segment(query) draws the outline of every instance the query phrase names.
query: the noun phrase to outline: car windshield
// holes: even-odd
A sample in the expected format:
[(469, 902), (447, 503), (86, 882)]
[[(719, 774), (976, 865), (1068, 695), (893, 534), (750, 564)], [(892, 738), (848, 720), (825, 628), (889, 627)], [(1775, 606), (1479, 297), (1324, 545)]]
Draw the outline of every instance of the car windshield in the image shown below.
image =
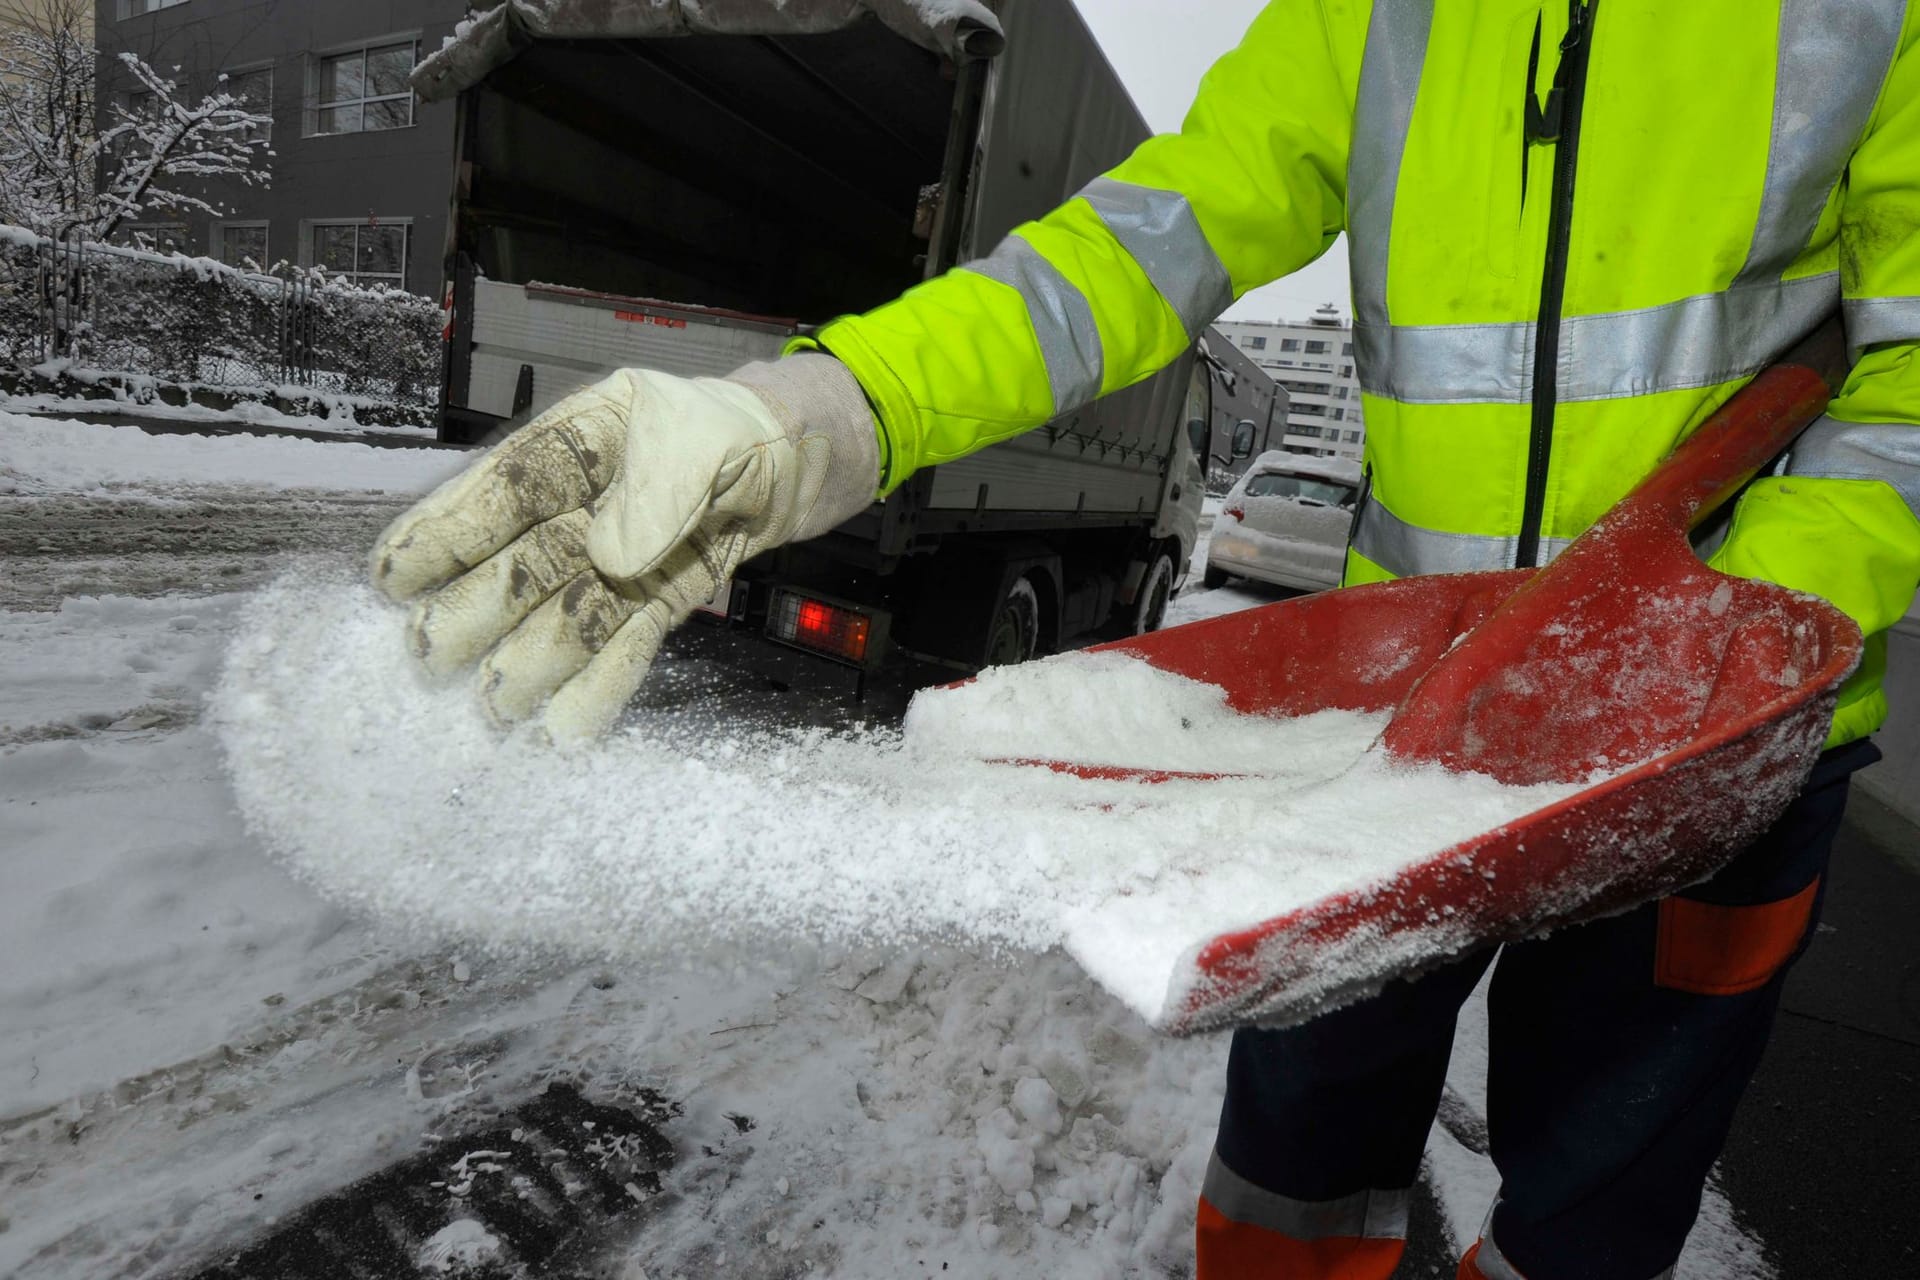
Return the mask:
[(1245, 494), (1249, 497), (1285, 497), (1308, 498), (1333, 506), (1351, 506), (1356, 493), (1352, 487), (1328, 480), (1275, 472), (1257, 474), (1248, 480)]

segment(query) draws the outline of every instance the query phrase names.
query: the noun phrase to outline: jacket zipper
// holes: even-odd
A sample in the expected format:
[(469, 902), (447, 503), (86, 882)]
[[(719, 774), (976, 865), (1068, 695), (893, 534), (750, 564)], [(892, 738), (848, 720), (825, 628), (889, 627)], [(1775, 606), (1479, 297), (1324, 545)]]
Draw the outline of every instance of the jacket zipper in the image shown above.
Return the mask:
[(1535, 106), (1530, 84), (1528, 129), (1533, 141), (1556, 143), (1548, 227), (1548, 244), (1537, 323), (1527, 475), (1516, 565), (1527, 568), (1538, 564), (1557, 398), (1557, 356), (1568, 263), (1579, 135), (1594, 19), (1599, 0), (1569, 0), (1569, 27), (1560, 45), (1560, 59), (1545, 107)]

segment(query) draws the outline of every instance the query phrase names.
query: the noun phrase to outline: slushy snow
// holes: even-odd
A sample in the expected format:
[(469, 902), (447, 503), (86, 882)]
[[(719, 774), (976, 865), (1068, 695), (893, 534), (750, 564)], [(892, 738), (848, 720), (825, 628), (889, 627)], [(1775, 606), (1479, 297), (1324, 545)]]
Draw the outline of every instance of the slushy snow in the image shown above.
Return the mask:
[[(626, 957), (793, 943), (902, 947), (941, 942), (1025, 952), (1064, 946), (1097, 980), (1151, 1022), (1159, 1021), (1181, 961), (1208, 938), (1378, 880), (1397, 868), (1543, 806), (1572, 788), (1508, 789), (1481, 777), (1390, 764), (1370, 748), (1383, 719), (1341, 711), (1288, 720), (1236, 715), (1220, 690), (1115, 654), (1065, 655), (918, 696), (902, 732), (755, 729), (696, 715), (638, 713), (620, 734), (590, 749), (563, 753), (524, 734), (503, 737), (483, 722), (467, 687), (430, 685), (403, 650), (400, 613), (364, 586), (310, 569), (284, 578), (248, 603), (214, 706), (243, 814), (293, 869), (339, 902), (487, 948)], [(1214, 780), (1088, 780), (1011, 762), (1028, 758), (1229, 776)]]

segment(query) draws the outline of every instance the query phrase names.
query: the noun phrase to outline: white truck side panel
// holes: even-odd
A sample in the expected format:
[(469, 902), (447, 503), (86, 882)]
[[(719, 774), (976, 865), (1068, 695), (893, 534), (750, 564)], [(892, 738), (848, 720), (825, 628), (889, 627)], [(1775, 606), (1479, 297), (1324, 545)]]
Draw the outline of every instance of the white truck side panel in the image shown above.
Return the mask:
[(777, 357), (790, 330), (711, 319), (634, 300), (629, 308), (598, 300), (591, 304), (548, 290), (481, 279), (475, 282), (472, 364), (467, 403), (470, 409), (509, 417), (522, 365), (533, 368), (533, 412), (542, 411), (568, 393), (623, 367), (649, 368), (684, 376), (722, 376), (749, 362)]

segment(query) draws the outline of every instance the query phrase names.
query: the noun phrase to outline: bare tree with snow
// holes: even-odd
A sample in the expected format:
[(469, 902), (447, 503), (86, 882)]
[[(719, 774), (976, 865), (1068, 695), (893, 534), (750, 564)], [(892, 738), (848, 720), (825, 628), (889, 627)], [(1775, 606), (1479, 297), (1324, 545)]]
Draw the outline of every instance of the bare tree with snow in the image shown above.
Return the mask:
[(109, 102), (101, 112), (97, 86), (101, 57), (92, 37), (92, 0), (47, 0), (34, 6), (6, 3), (8, 24), (0, 30), (0, 220), (51, 236), (104, 241), (129, 221), (160, 210), (224, 213), (205, 193), (207, 180), (266, 185), (271, 154), (264, 131), (271, 117), (255, 112), (225, 88), (225, 80), (197, 101), (134, 53), (120, 53), (117, 60), (136, 85), (131, 103)]

